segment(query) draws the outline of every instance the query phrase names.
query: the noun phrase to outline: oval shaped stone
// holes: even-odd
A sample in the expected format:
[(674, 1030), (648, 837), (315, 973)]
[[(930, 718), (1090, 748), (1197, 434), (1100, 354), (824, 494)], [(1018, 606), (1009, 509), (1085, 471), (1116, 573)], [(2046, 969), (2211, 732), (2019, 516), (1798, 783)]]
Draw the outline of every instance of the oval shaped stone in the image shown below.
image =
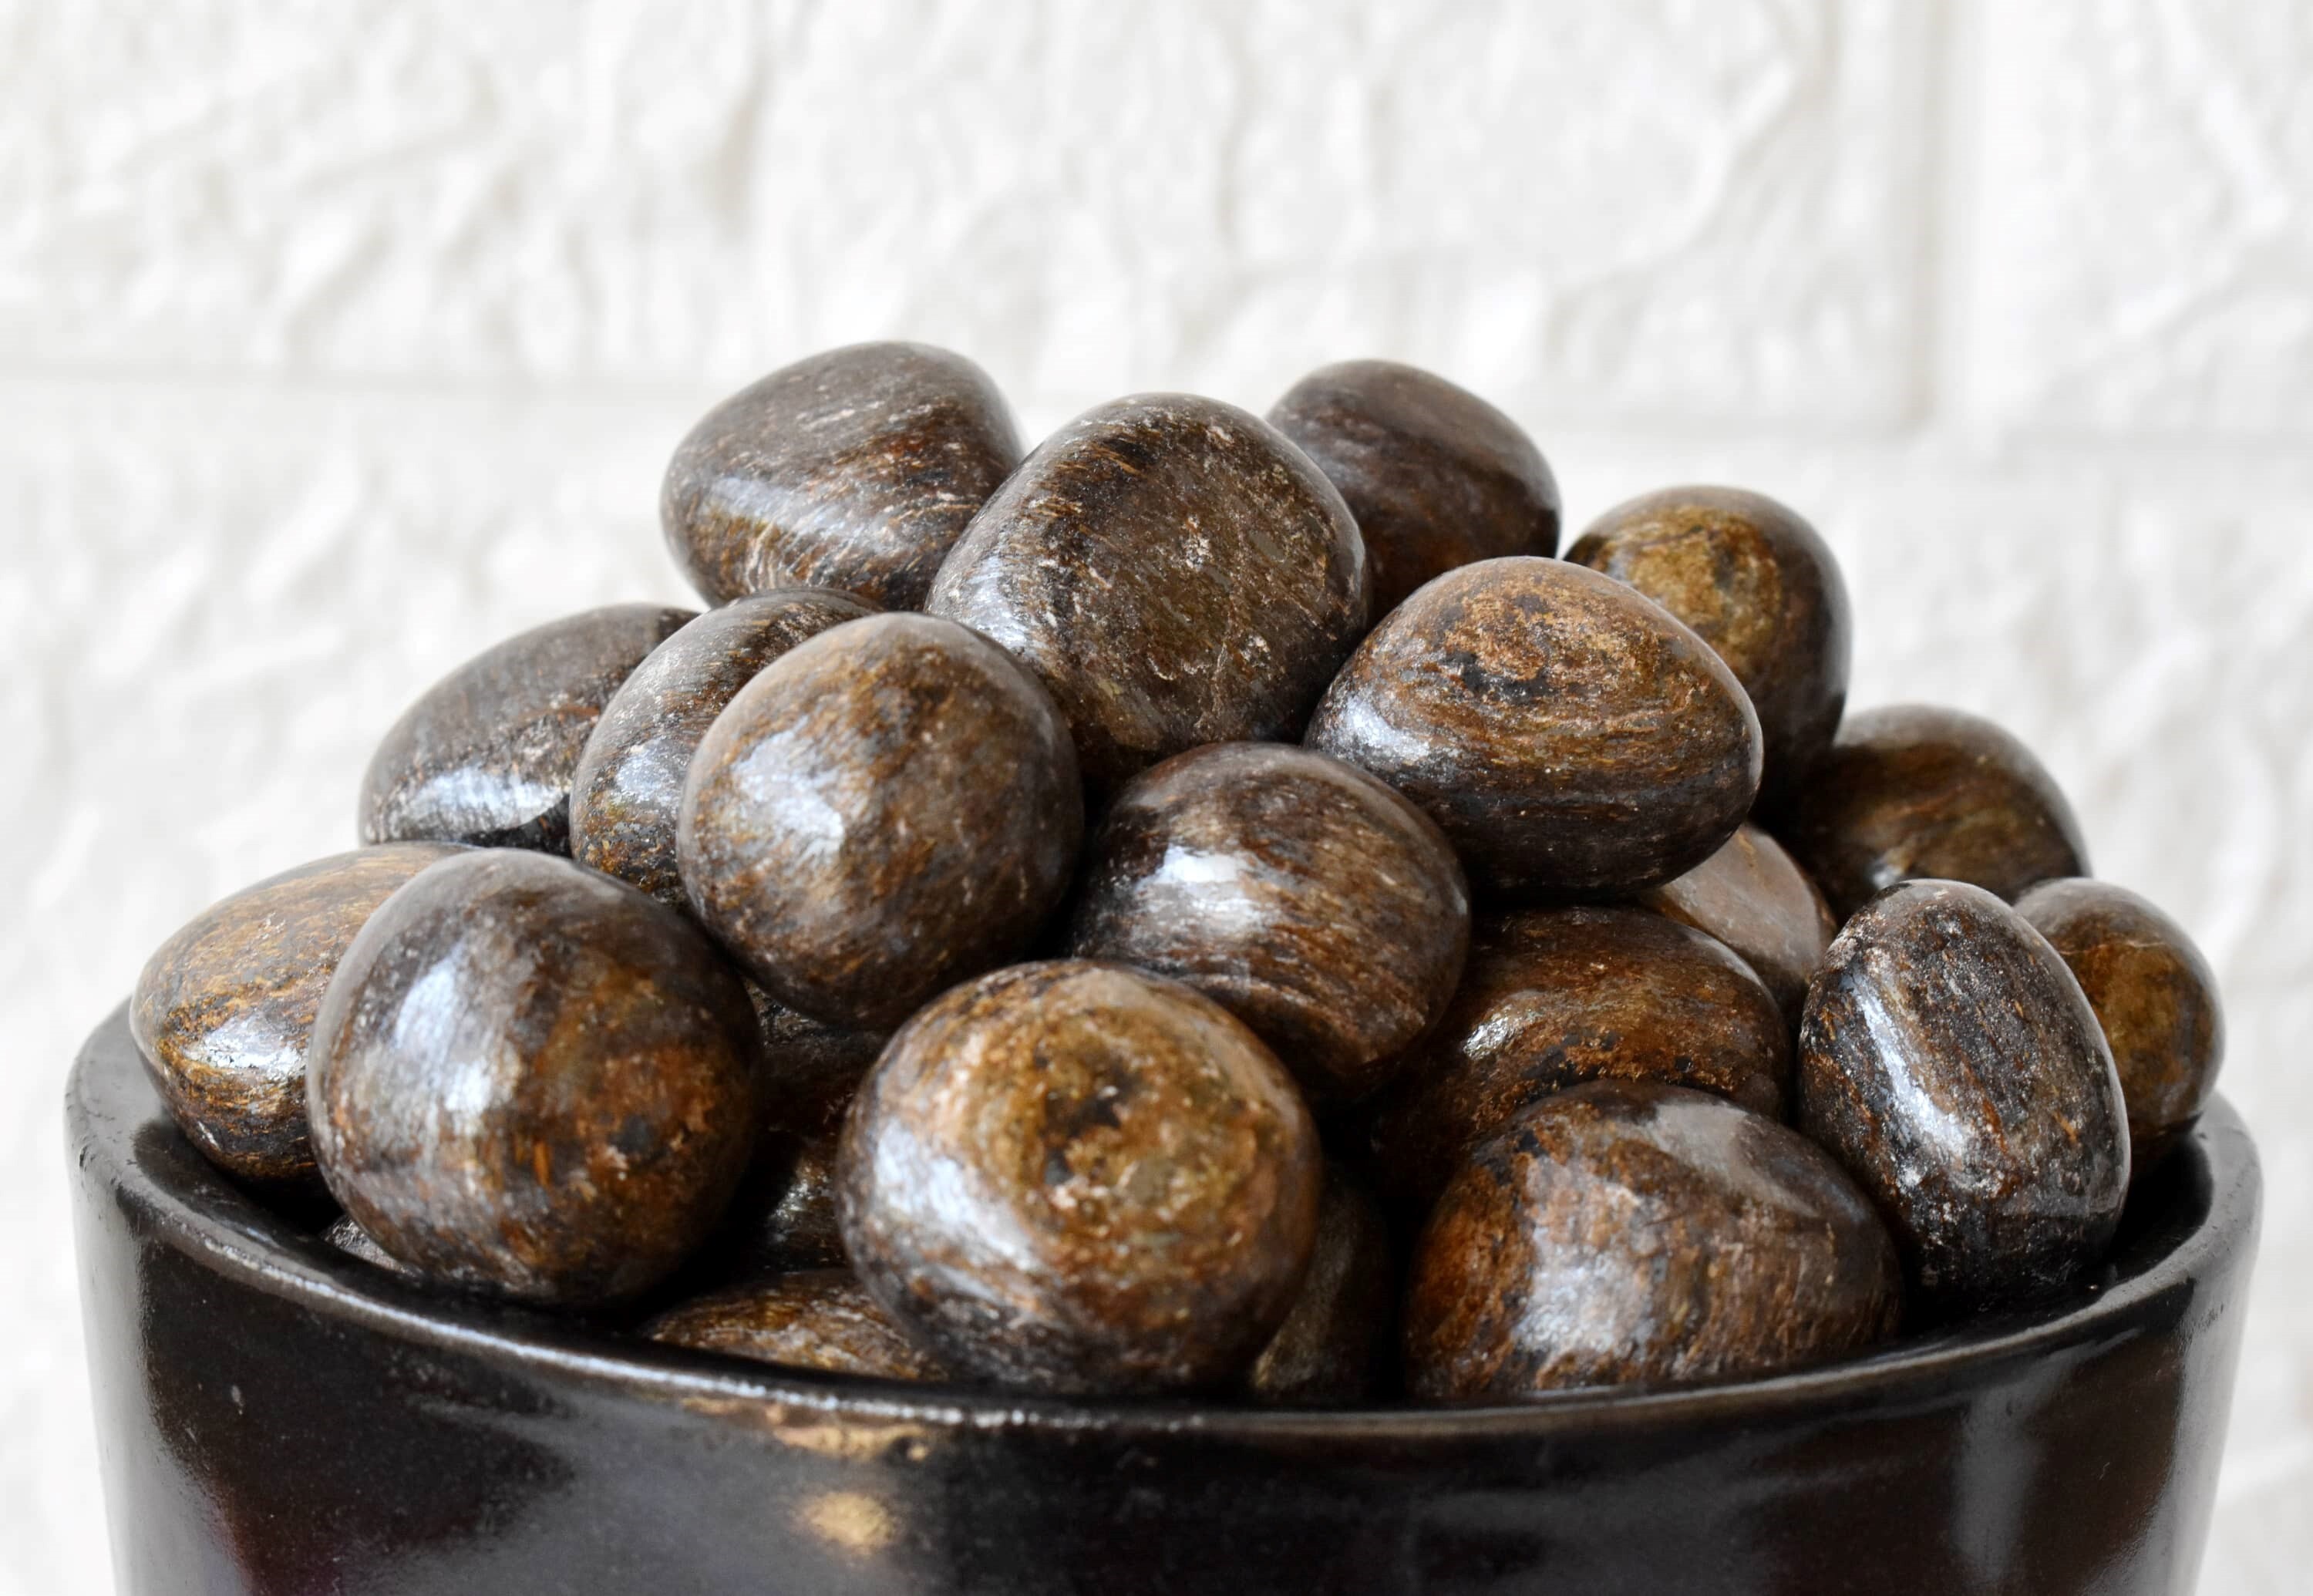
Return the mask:
[(1089, 850), (1069, 943), (1073, 956), (1124, 961), (1191, 984), (1236, 1014), (1276, 1051), (1315, 1100), (1354, 1099), (1384, 1083), (1400, 1054), (1441, 1012), (1460, 975), (1470, 925), (1466, 885), (1449, 843), (1421, 811), (1362, 771), (1291, 745), (1216, 744), (1174, 757), (1132, 780), (1118, 794)]
[(686, 905), (676, 855), (675, 830), (683, 785), (699, 741), (733, 697), (769, 663), (820, 631), (875, 613), (855, 598), (831, 592), (790, 589), (742, 598), (693, 619), (650, 653), (612, 695), (585, 743), (573, 777), (570, 818), (572, 856), (579, 862), (629, 882), (677, 908)]
[(1444, 570), (1482, 560), (1509, 555), (1551, 556), (1557, 552), (1562, 508), (1554, 476), (1533, 440), (1508, 417), (1480, 397), (1428, 371), (1386, 360), (1362, 359), (1329, 365), (1306, 375), (1278, 401), (1267, 419), (1313, 459), (1341, 494), (1362, 533), (1373, 575), (1375, 615), (1384, 614)]
[(1733, 675), (1700, 638), (1626, 585), (1556, 560), (1506, 557), (1449, 570), (1398, 607), (1365, 639), (1327, 691), (1304, 739), (1308, 745), (1374, 772), (1431, 815), (1460, 852), (1475, 887), (1500, 895), (1594, 895), (1631, 891), (1684, 874), (1722, 845), (1748, 813), (1760, 771), (1760, 726)]
[(1639, 904), (1711, 936), (1744, 958), (1774, 995), (1790, 1026), (1796, 1028), (1809, 982), (1839, 927), (1820, 891), (1781, 845), (1764, 830), (1746, 823), (1721, 849), (1684, 875), (1637, 895)]
[(1474, 924), (1468, 968), (1443, 1018), (1404, 1063), (1402, 1081), (1377, 1103), (1370, 1128), (1376, 1176), (1410, 1215), (1424, 1211), (1470, 1148), (1538, 1098), (1595, 1079), (1643, 1079), (1702, 1089), (1778, 1119), (1785, 1112), (1791, 1063), (1789, 1031), (1772, 996), (1746, 962), (1712, 938), (1650, 912), (1626, 906), (1584, 906), (1481, 915)]
[(689, 919), (637, 889), (564, 860), (514, 850), (467, 852), (430, 866), (374, 913), (340, 962), (315, 1020), (307, 1082), (315, 1156), (332, 1195), (379, 1245), (429, 1278), (544, 1304), (584, 1306), (634, 1294), (662, 1280), (705, 1239), (741, 1177), (756, 1133), (760, 1042), (743, 984)]
[(1802, 1023), (1797, 1071), (1799, 1128), (1842, 1162), (1883, 1212), (1922, 1298), (1942, 1310), (1961, 1310), (2034, 1301), (2060, 1291), (2101, 1257), (2116, 1230), (2131, 1170), (2122, 1087), (2095, 1017), (2077, 981), (2045, 939), (1992, 894), (1963, 883), (1929, 880), (1891, 887), (1849, 920), (1811, 988)]
[(790, 1272), (702, 1296), (666, 1310), (644, 1326), (642, 1333), (652, 1340), (784, 1366), (900, 1380), (938, 1381), (948, 1376), (937, 1359), (911, 1342), (848, 1270), (830, 1268)]
[(1568, 1388), (1631, 1384), (1674, 1386), (1761, 1377), (1851, 1354), (1894, 1335), (1901, 1317), (1904, 1286), (1887, 1232), (1865, 1196), (1825, 1153), (1783, 1124), (1705, 1094), (1645, 1080), (1592, 1083), (1531, 1104), (1464, 1161), (1439, 1202), (1416, 1248), (1406, 1302), (1405, 1379), (1411, 1395), (1435, 1401), (1513, 1398)]
[(2086, 846), (2070, 805), (2048, 772), (2021, 742), (1987, 719), (1954, 710), (1904, 704), (1850, 715), (1830, 751), (1798, 797), (1778, 833), (1843, 920), (1882, 888), (1904, 880), (1926, 878), (1966, 881), (2011, 902), (2041, 880), (2088, 874)]
[(899, 1030), (861, 1089), (846, 1124), (839, 1166), (839, 1212), (849, 1255), (875, 1297), (950, 1366), (1006, 1385), (1064, 1393), (1124, 1395), (1215, 1388), (1238, 1377), (1280, 1327), (1299, 1288), (1315, 1241), (1323, 1165), (1316, 1130), (1282, 1065), (1242, 1023), (1193, 989), (1119, 965), (1058, 960), (1006, 968), (945, 993)]
[(1398, 1283), (1388, 1229), (1377, 1204), (1336, 1165), (1327, 1164), (1316, 1239), (1304, 1281), (1284, 1321), (1246, 1372), (1242, 1388), (1254, 1401), (1284, 1406), (1344, 1405), (1372, 1395), (1394, 1329)]
[(762, 671), (737, 694), (701, 742), (687, 783), (677, 830), (680, 869), (694, 912), (778, 1001), (831, 1025), (866, 1029), (892, 1027), (944, 987), (1014, 957), (1027, 947), (1066, 892), (1083, 835), (1083, 798), (1067, 727), (1040, 683), (989, 640), (943, 618), (894, 613), (857, 621), (802, 643)]
[(164, 941), (143, 967), (130, 1005), (130, 1027), (154, 1084), (180, 1128), (212, 1163), (243, 1180), (295, 1186), (318, 1185), (306, 1114), (305, 1056), (316, 1013), (335, 966), (371, 913), (406, 881), (457, 849), (435, 843), (396, 843), (330, 856), (267, 878), (207, 907)]
[(1080, 416), (1037, 448), (980, 513), (941, 569), (926, 608), (984, 632), (1043, 679), (1071, 724), (1086, 782), (1102, 794), (1160, 759), (1207, 742), (1291, 738), (1367, 624), (1369, 588), (1363, 542), (1341, 498), (1308, 458), (1264, 422), (1232, 406), (1194, 396), (1156, 393), (1119, 400)]
[(752, 594), (805, 586), (846, 592), (887, 611), (919, 608), (940, 563), (979, 507), (1020, 462), (1021, 447), (1008, 406), (986, 373), (959, 355), (922, 344), (874, 341), (825, 351), (778, 370), (717, 406), (684, 437), (670, 464), (661, 496), (661, 520), (671, 551), (699, 592), (717, 604)]
[(594, 609), (550, 622), (503, 641), (459, 666), (420, 696), (390, 729), (367, 766), (360, 798), (360, 836), (365, 842), (428, 840), (567, 852), (571, 785), (579, 758), (602, 710), (620, 684), (653, 649), (692, 618), (694, 612), (642, 603)]
[(2133, 1172), (2139, 1176), (2154, 1167), (2197, 1117), (2212, 1093), (2224, 1052), (2224, 1024), (2214, 974), (2184, 928), (2142, 896), (2117, 886), (2087, 878), (2044, 882), (2017, 900), (2017, 912), (2049, 941), (2071, 971), (2094, 1010), (2115, 1063), (2126, 1108)]
[(1569, 550), (1567, 559), (1632, 585), (1691, 628), (1725, 660), (1747, 693), (1760, 721), (1765, 750), (1759, 803), (1771, 811), (1785, 804), (1829, 748), (1845, 706), (1853, 630), (1848, 594), (1834, 555), (1812, 525), (1790, 509), (1764, 495), (1730, 488), (1692, 486), (1658, 490), (1617, 505), (1596, 519)]

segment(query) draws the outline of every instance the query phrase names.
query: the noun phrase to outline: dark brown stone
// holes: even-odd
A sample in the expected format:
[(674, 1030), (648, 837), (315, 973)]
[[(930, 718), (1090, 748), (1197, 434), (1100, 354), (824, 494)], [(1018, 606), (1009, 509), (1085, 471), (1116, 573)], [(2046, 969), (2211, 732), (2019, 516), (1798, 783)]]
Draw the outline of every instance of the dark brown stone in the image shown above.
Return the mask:
[(1458, 568), (1436, 579), (1385, 619), (1362, 643), (1325, 693), (1306, 734), (1307, 745), (1373, 772), (1430, 814), (1461, 853), (1476, 888), (1500, 895), (1596, 895), (1635, 890), (1681, 875), (1722, 846), (1748, 812), (1761, 768), (1759, 724), (1733, 675), (1698, 637), (1628, 586), (1554, 559), (1504, 558)]
[(2042, 883), (2018, 899), (2017, 912), (2052, 944), (2079, 982), (2098, 1020), (2115, 1065), (2126, 1107), (2133, 1170), (2139, 1177), (2153, 1167), (2197, 1117), (2212, 1093), (2225, 1048), (2223, 1018), (2214, 974), (2183, 927), (2141, 896), (2112, 884), (2070, 878)]
[(1966, 881), (2011, 902), (2040, 880), (2088, 874), (2086, 850), (2077, 821), (2052, 776), (2018, 739), (1988, 720), (1954, 710), (1907, 704), (1851, 715), (1777, 831), (1842, 921), (1878, 891), (1899, 881), (1925, 878)]
[(1277, 402), (1267, 419), (1315, 461), (1341, 494), (1361, 530), (1373, 575), (1375, 615), (1385, 614), (1417, 588), (1447, 569), (1492, 557), (1556, 554), (1561, 522), (1559, 487), (1540, 451), (1517, 423), (1484, 400), (1429, 372), (1398, 363), (1368, 359), (1328, 365), (1303, 378)]
[(1375, 1200), (1335, 1166), (1327, 1166), (1315, 1248), (1300, 1290), (1283, 1323), (1244, 1377), (1244, 1389), (1254, 1401), (1293, 1406), (1345, 1405), (1371, 1397), (1392, 1339), (1398, 1282), (1388, 1229)]
[(542, 1303), (581, 1306), (635, 1293), (662, 1279), (707, 1236), (740, 1178), (756, 1134), (761, 1042), (743, 984), (688, 918), (630, 886), (560, 859), (509, 850), (466, 853), (433, 865), (374, 913), (341, 960), (314, 1024), (307, 1083), (316, 1157), (332, 1195), (380, 1245), (427, 1276)]
[(1740, 489), (1696, 486), (1662, 489), (1618, 505), (1595, 520), (1568, 551), (1567, 559), (1629, 583), (1694, 630), (1724, 659), (1745, 689), (1759, 719), (1765, 750), (1759, 803), (1772, 811), (1788, 800), (1829, 747), (1845, 706), (1851, 647), (1851, 611), (1844, 583), (1832, 551), (1808, 522), (1771, 498)]
[(1315, 1241), (1323, 1167), (1316, 1130), (1283, 1067), (1243, 1023), (1192, 989), (1120, 965), (1062, 960), (1003, 969), (945, 993), (901, 1027), (866, 1080), (846, 1124), (839, 1174), (839, 1208), (848, 1252), (875, 1298), (951, 1366), (1007, 1385), (1065, 1393), (1121, 1395), (1216, 1388), (1239, 1376), (1279, 1327), (1297, 1294)]
[(1652, 1080), (1708, 1090), (1775, 1118), (1785, 1113), (1791, 1059), (1787, 1027), (1772, 994), (1746, 963), (1712, 937), (1647, 911), (1624, 905), (1517, 911), (1477, 918), (1464, 978), (1440, 1023), (1406, 1060), (1400, 1083), (1380, 1100), (1371, 1125), (1376, 1176), (1410, 1215), (1423, 1212), (1470, 1148), (1542, 1097), (1600, 1078)]
[(585, 745), (574, 775), (570, 813), (571, 852), (577, 861), (628, 881), (675, 907), (686, 906), (676, 856), (676, 824), (685, 777), (701, 738), (737, 692), (770, 662), (818, 632), (874, 612), (848, 595), (812, 590), (786, 590), (742, 598), (692, 620), (653, 651), (613, 694)]
[(936, 1358), (911, 1343), (847, 1269), (826, 1268), (794, 1272), (715, 1292), (674, 1307), (644, 1326), (643, 1334), (657, 1341), (786, 1366), (893, 1380), (937, 1381), (948, 1377)]
[(142, 969), (130, 1008), (131, 1028), (158, 1091), (186, 1135), (212, 1162), (244, 1180), (293, 1186), (318, 1185), (306, 1115), (305, 1056), (316, 1011), (336, 964), (374, 909), (412, 876), (457, 850), (439, 843), (397, 843), (333, 855), (270, 877), (209, 906), (163, 942)]
[(1886, 1230), (1861, 1192), (1825, 1153), (1785, 1125), (1704, 1094), (1649, 1081), (1597, 1082), (1531, 1104), (1467, 1159), (1441, 1198), (1416, 1248), (1406, 1304), (1405, 1377), (1412, 1396), (1438, 1400), (1512, 1398), (1567, 1388), (1620, 1384), (1684, 1385), (1763, 1376), (1848, 1354), (1893, 1335), (1901, 1318), (1902, 1280)]
[(1039, 683), (987, 639), (945, 619), (895, 613), (860, 620), (797, 645), (741, 690), (700, 744), (686, 789), (677, 837), (682, 874), (694, 911), (775, 999), (831, 1025), (869, 1030), (894, 1025), (939, 990), (1019, 955), (1061, 902), (1083, 835), (1083, 798), (1066, 725)]
[(1341, 497), (1315, 465), (1265, 422), (1231, 406), (1190, 395), (1148, 394), (1117, 401), (1083, 415), (1038, 447), (978, 516), (941, 569), (926, 608), (983, 631), (1044, 679), (1071, 725), (1086, 782), (1103, 794), (1160, 759), (1207, 742), (1291, 738), (1368, 623), (1369, 586), (1362, 540)]
[(638, 604), (609, 606), (563, 618), (510, 638), (469, 660), (427, 691), (390, 729), (366, 768), (360, 800), (360, 835), (365, 842), (428, 840), (567, 852), (571, 782), (583, 749), (605, 704), (646, 655), (694, 616), (690, 611)]
[(1175, 756), (1138, 777), (1117, 796), (1091, 846), (1070, 936), (1072, 955), (1123, 961), (1189, 983), (1222, 1004), (1262, 1036), (1315, 1099), (1354, 1099), (1384, 1083), (1401, 1053), (1435, 1020), (1455, 988), (1467, 948), (1467, 887), (1450, 844), (1420, 810), (1362, 771), (1291, 745), (1216, 744)]
[(985, 372), (958, 355), (921, 344), (879, 341), (831, 349), (782, 368), (715, 407), (683, 440), (671, 462), (662, 493), (661, 519), (672, 551), (699, 590), (715, 604), (784, 588), (815, 587), (849, 593), (884, 610), (919, 609), (941, 561), (979, 507), (1019, 462), (1021, 447), (1008, 407)]
[(2122, 1088), (2091, 1008), (2061, 958), (2013, 910), (1983, 889), (1957, 882), (1915, 881), (1890, 889), (1851, 917), (1832, 946), (1805, 1007), (1797, 1072), (1799, 1128), (1839, 1160), (1882, 1210), (1923, 1298), (1945, 1310), (2022, 1303), (2056, 1292), (2102, 1256), (2116, 1229), (2131, 1169)]
[(1637, 895), (1639, 904), (1711, 936), (1745, 958), (1772, 993), (1792, 1027), (1796, 1027), (1810, 979), (1839, 927), (1822, 895), (1780, 843), (1760, 827), (1746, 824), (1715, 854), (1684, 875)]

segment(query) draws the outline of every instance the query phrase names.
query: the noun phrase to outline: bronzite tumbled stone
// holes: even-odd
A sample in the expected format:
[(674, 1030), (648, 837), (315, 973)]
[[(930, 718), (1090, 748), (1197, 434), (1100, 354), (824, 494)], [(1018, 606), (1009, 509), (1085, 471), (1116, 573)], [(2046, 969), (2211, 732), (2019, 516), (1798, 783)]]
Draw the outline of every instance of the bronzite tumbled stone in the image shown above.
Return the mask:
[(984, 632), (1044, 680), (1069, 721), (1087, 784), (1104, 795), (1143, 768), (1201, 743), (1291, 738), (1368, 624), (1370, 593), (1363, 541), (1340, 494), (1306, 456), (1262, 419), (1214, 400), (1164, 392), (1118, 400), (1079, 417), (1038, 447), (981, 511), (943, 566), (926, 608)]
[(1700, 863), (1728, 841), (1748, 813), (1760, 775), (1760, 725), (1735, 676), (1702, 639), (1631, 587), (1580, 567), (1542, 558), (1501, 558), (1455, 569), (1420, 589), (1372, 630), (1328, 689), (1304, 738), (1307, 745), (1370, 771), (1429, 812), (1457, 848), (1479, 891), (1513, 898), (1622, 894), (1668, 880)]
[(660, 1342), (788, 1367), (892, 1380), (933, 1381), (946, 1379), (946, 1371), (937, 1359), (909, 1338), (847, 1269), (827, 1268), (794, 1271), (734, 1286), (681, 1304), (659, 1315), (643, 1327), (643, 1335)]
[(716, 407), (684, 439), (671, 462), (661, 497), (661, 519), (670, 548), (700, 593), (714, 604), (785, 588), (814, 587), (847, 592), (884, 610), (919, 609), (942, 560), (977, 510), (1019, 462), (1020, 444), (1008, 407), (985, 372), (958, 355), (922, 344), (874, 341), (826, 351), (778, 370)]
[(1316, 1240), (1304, 1281), (1285, 1319), (1243, 1378), (1243, 1390), (1256, 1401), (1282, 1406), (1354, 1404), (1372, 1395), (1394, 1334), (1399, 1281), (1388, 1225), (1376, 1200), (1337, 1166), (1327, 1165)]
[(1714, 937), (1744, 958), (1772, 992), (1792, 1027), (1796, 1027), (1809, 983), (1839, 927), (1820, 891), (1771, 834), (1747, 823), (1716, 853), (1680, 877), (1636, 895), (1637, 903)]

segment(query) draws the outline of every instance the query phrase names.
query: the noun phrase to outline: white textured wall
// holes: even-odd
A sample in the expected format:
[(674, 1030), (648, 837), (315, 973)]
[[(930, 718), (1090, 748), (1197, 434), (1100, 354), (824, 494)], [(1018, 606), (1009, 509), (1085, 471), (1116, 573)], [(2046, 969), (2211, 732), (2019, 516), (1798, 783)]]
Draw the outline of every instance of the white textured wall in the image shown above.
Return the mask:
[(654, 525), (658, 470), (689, 420), (723, 391), (816, 346), (886, 334), (949, 342), (989, 367), (1036, 432), (1118, 391), (1191, 386), (1258, 408), (1314, 363), (1370, 353), (1428, 363), (1499, 400), (1532, 428), (1561, 474), (1573, 525), (1626, 493), (1682, 478), (1756, 485), (1803, 507), (1846, 559), (1862, 624), (1858, 701), (1924, 696), (1995, 713), (2042, 750), (2080, 807), (2101, 872), (2151, 894), (2194, 930), (2223, 974), (2234, 1030), (2225, 1086), (2260, 1133), (2270, 1210), (2205, 1591), (2301, 1591), (2313, 1530), (2313, 6), (2200, 0), (1376, 4), (499, 4), (438, 0), (358, 8), (179, 0), (0, 0), (0, 722), (10, 814), (0, 830), (0, 1584), (51, 1596), (105, 1589), (60, 1157), (59, 1088), (77, 1037), (126, 991), (146, 949), (198, 905), (251, 878), (350, 842), (353, 789), (372, 738), (419, 686), (493, 638), (576, 606), (681, 592)]

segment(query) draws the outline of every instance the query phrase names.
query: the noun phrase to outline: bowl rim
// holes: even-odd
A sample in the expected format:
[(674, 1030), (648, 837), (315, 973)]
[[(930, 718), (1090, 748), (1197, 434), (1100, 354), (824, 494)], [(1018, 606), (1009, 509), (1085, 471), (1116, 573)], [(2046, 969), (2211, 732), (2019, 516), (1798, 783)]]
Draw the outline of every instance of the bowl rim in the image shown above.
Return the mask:
[[(125, 1002), (88, 1036), (66, 1081), (66, 1129), (80, 1182), (101, 1182), (138, 1234), (154, 1238), (235, 1284), (294, 1302), (331, 1323), (494, 1364), (692, 1409), (926, 1429), (1028, 1429), (1159, 1436), (1186, 1433), (1244, 1442), (1457, 1441), (1758, 1420), (1780, 1412), (1904, 1404), (1957, 1385), (1980, 1385), (2018, 1364), (2126, 1338), (2179, 1314), (2199, 1282), (2218, 1275), (2256, 1239), (2261, 1177), (2256, 1152), (2238, 1114), (2214, 1095), (2169, 1159), (2194, 1148), (2205, 1172), (2206, 1210), (2185, 1227), (2157, 1221), (2147, 1233), (2163, 1248), (2142, 1269), (2048, 1309), (1904, 1339), (1877, 1352), (1755, 1380), (1675, 1388), (1592, 1388), (1549, 1393), (1515, 1402), (1442, 1406), (1262, 1406), (1165, 1398), (1089, 1399), (939, 1387), (770, 1365), (614, 1334), (540, 1309), (435, 1292), (346, 1254), (276, 1214), (211, 1167), (171, 1123), (129, 1033)], [(171, 1168), (156, 1168), (138, 1154), (138, 1131), (158, 1121), (170, 1133)]]

